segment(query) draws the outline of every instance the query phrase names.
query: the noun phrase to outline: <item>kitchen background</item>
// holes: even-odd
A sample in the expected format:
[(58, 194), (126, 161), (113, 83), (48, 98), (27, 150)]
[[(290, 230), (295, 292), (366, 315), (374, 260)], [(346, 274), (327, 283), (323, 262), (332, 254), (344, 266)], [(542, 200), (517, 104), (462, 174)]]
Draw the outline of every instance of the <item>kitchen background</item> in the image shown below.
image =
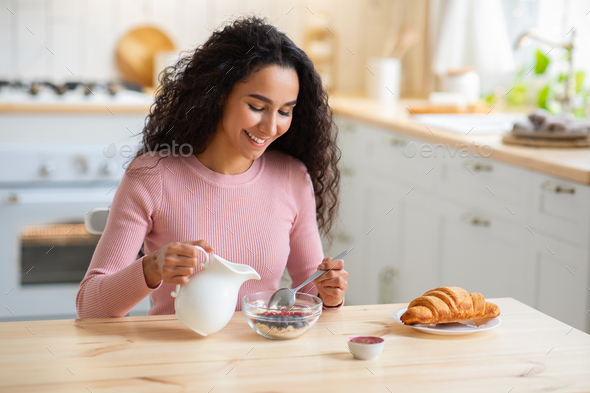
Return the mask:
[[(63, 81), (74, 79), (87, 80), (110, 80), (118, 76), (114, 58), (116, 44), (123, 34), (135, 27), (148, 24), (158, 27), (168, 35), (179, 50), (192, 48), (201, 43), (224, 22), (246, 13), (254, 13), (265, 16), (280, 29), (286, 32), (298, 44), (302, 43), (306, 29), (315, 22), (327, 24), (338, 36), (339, 87), (345, 90), (362, 90), (364, 86), (364, 63), (368, 55), (379, 50), (390, 23), (404, 19), (424, 29), (427, 10), (425, 0), (401, 8), (400, 2), (384, 1), (263, 1), (165, 0), (81, 1), (2, 1), (2, 13), (0, 21), (0, 79), (48, 79)], [(423, 83), (417, 76), (406, 86), (409, 91), (424, 91)], [(416, 62), (422, 62), (424, 51), (417, 48), (413, 56)], [(354, 55), (343, 46), (351, 49)]]
[[(0, 0), (0, 80), (50, 80), (58, 83), (73, 80), (91, 81), (116, 79), (119, 75), (114, 57), (117, 43), (123, 34), (140, 25), (153, 25), (166, 33), (178, 50), (190, 49), (203, 42), (213, 30), (234, 17), (247, 13), (263, 15), (301, 46), (305, 46), (305, 33), (313, 26), (328, 26), (336, 35), (335, 54), (338, 70), (335, 88), (341, 91), (364, 91), (366, 83), (366, 65), (368, 56), (380, 56), (387, 38), (394, 34), (401, 23), (409, 24), (420, 33), (403, 60), (404, 72), (401, 91), (404, 96), (426, 96), (435, 86), (432, 71), (446, 72), (445, 66), (462, 57), (457, 51), (472, 51), (481, 58), (465, 59), (470, 67), (476, 64), (481, 75), (490, 74), (500, 64), (504, 80), (482, 78), (485, 93), (499, 86), (506, 88), (511, 81), (505, 74), (531, 62), (530, 51), (515, 51), (505, 45), (507, 41), (513, 44), (522, 31), (537, 27), (548, 38), (559, 42), (574, 25), (577, 35), (574, 65), (581, 69), (590, 69), (590, 26), (587, 13), (588, 1), (537, 1), (503, 0), (468, 11), (468, 1), (459, 2), (435, 0), (428, 1), (388, 0), (303, 1), (225, 0), (105, 0)], [(442, 53), (450, 48), (463, 48), (450, 53)], [(477, 41), (469, 41), (472, 33), (477, 35)], [(560, 52), (556, 51), (550, 57), (560, 57)], [(440, 42), (452, 36), (452, 42)], [(453, 7), (464, 9), (467, 15)]]
[[(427, 107), (492, 108), (524, 113), (538, 106), (557, 113), (568, 104), (579, 119), (587, 115), (587, 73), (590, 69), (590, 1), (514, 0), (491, 1), (447, 0), (245, 1), (231, 0), (0, 0), (0, 204), (0, 245), (6, 251), (0, 289), (4, 291), (0, 320), (75, 318), (74, 296), (100, 233), (88, 233), (87, 213), (108, 207), (122, 173), (124, 146), (136, 146), (159, 70), (183, 51), (196, 47), (225, 22), (244, 14), (261, 14), (287, 34), (311, 56), (334, 97), (359, 97), (380, 102), (383, 116), (393, 115), (400, 96), (414, 109)], [(420, 289), (421, 268), (413, 271), (414, 279), (404, 281), (395, 262), (371, 270), (353, 258), (347, 261), (353, 274), (347, 304), (410, 301), (415, 293), (407, 284), (413, 282)], [(391, 170), (389, 157), (375, 163), (347, 154), (346, 143), (377, 150), (380, 142), (346, 137), (366, 128), (341, 116), (337, 120), (343, 134), (343, 193), (349, 192), (356, 176), (363, 171)], [(379, 193), (367, 185), (366, 197), (343, 196), (341, 225), (335, 229), (337, 248), (359, 242), (347, 227), (364, 220), (351, 212), (359, 202), (367, 215), (393, 191), (384, 185)], [(490, 296), (513, 296), (558, 318), (564, 303), (548, 301), (536, 288), (526, 292), (494, 292), (494, 283), (481, 283), (480, 288), (492, 288)], [(385, 241), (413, 233), (428, 239), (422, 227), (408, 225), (411, 215), (403, 217), (404, 233), (391, 226), (381, 230), (376, 238)], [(558, 234), (555, 238), (575, 248), (568, 255), (582, 265), (588, 265), (589, 238), (564, 239)], [(575, 93), (564, 102), (564, 76), (569, 74), (568, 52), (555, 43), (567, 43), (573, 38)], [(589, 223), (575, 221), (585, 216), (558, 208), (547, 216), (567, 215), (565, 221), (575, 231)], [(476, 254), (494, 248), (480, 238), (474, 236), (464, 252)], [(427, 252), (441, 246), (417, 240), (406, 246), (425, 252), (415, 258), (434, 258)], [(134, 64), (157, 39), (162, 52), (148, 56), (149, 64)], [(469, 203), (482, 198), (457, 183), (456, 191)], [(524, 190), (515, 200), (524, 207), (535, 205), (534, 196)], [(520, 169), (506, 168), (502, 185), (522, 185), (512, 175)], [(582, 299), (579, 310), (589, 305), (583, 284), (574, 295)], [(147, 44), (131, 31), (150, 26)], [(534, 28), (547, 42), (520, 37)], [(150, 305), (146, 299), (132, 314), (144, 314)], [(387, 144), (405, 146), (408, 142), (388, 136)], [(570, 319), (590, 327), (587, 316), (575, 316)], [(486, 234), (488, 240), (506, 236), (499, 231)], [(387, 92), (375, 85), (375, 80), (387, 81)], [(378, 57), (396, 58), (400, 61), (379, 62)], [(545, 280), (544, 272), (537, 270), (538, 283)], [(385, 250), (383, 255), (398, 257), (394, 250)], [(585, 268), (577, 277), (589, 278)], [(362, 249), (379, 248), (370, 242)], [(449, 253), (448, 258), (461, 258), (458, 254)], [(413, 188), (412, 178), (403, 181)], [(367, 259), (383, 258), (372, 253)], [(505, 255), (491, 252), (499, 260)], [(38, 263), (42, 257), (53, 262)], [(512, 259), (502, 268), (510, 269)], [(417, 190), (428, 186), (416, 183)]]

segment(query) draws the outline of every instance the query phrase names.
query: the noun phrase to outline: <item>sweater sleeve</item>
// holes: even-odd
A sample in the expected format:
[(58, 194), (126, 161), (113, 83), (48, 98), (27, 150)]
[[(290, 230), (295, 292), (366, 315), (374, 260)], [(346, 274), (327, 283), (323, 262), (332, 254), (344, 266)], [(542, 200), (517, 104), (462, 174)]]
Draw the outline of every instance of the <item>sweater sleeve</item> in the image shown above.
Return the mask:
[[(298, 286), (316, 271), (318, 266), (324, 258), (321, 241), (316, 219), (316, 208), (314, 191), (311, 179), (304, 164), (298, 160), (291, 158), (294, 162), (290, 167), (289, 188), (296, 211), (296, 215), (290, 233), (290, 251), (287, 263), (287, 269), (292, 279), (292, 287)], [(317, 296), (318, 292), (314, 284), (310, 283), (299, 291)]]
[(125, 315), (156, 288), (149, 288), (146, 283), (143, 268), (143, 258), (135, 260), (146, 236), (151, 230), (154, 216), (157, 212), (162, 194), (161, 166), (157, 164), (158, 156), (154, 159), (144, 156), (134, 160), (128, 167), (114, 197), (109, 213), (105, 229), (98, 243), (85, 277), (81, 283), (76, 300), (77, 313), (80, 318), (120, 317)]

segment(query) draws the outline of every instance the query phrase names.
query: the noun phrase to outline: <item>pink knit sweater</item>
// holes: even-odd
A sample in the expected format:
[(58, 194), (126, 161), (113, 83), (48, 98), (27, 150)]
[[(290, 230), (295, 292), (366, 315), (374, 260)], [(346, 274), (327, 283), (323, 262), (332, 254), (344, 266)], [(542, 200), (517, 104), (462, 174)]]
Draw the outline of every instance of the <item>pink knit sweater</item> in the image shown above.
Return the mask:
[[(161, 283), (153, 290), (145, 282), (141, 258), (135, 260), (143, 243), (146, 255), (172, 242), (205, 239), (215, 249), (215, 253), (229, 261), (246, 264), (254, 268), (262, 279), (246, 281), (241, 287), (236, 310), (241, 310), (240, 298), (247, 294), (260, 291), (277, 290), (283, 270), (287, 268), (295, 286), (307, 279), (322, 261), (323, 253), (316, 221), (316, 210), (312, 184), (304, 163), (279, 151), (267, 151), (244, 173), (237, 175), (222, 175), (207, 168), (195, 157), (165, 157), (145, 155), (133, 161), (129, 166), (118, 188), (112, 204), (105, 230), (98, 244), (85, 277), (81, 283), (76, 302), (79, 318), (117, 317), (125, 315), (146, 296), (151, 295), (153, 306), (148, 314), (174, 314), (174, 298), (169, 294), (175, 289), (174, 285)], [(310, 284), (301, 290), (317, 296), (315, 285)]]

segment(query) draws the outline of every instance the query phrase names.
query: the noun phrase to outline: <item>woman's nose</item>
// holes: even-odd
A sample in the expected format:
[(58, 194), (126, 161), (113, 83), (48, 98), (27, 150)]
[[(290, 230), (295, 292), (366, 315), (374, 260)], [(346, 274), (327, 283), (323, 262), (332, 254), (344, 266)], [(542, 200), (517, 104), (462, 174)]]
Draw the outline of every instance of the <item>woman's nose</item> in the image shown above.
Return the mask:
[(276, 135), (278, 131), (278, 128), (276, 114), (270, 114), (268, 115), (263, 117), (259, 127), (260, 131), (267, 135), (272, 137)]

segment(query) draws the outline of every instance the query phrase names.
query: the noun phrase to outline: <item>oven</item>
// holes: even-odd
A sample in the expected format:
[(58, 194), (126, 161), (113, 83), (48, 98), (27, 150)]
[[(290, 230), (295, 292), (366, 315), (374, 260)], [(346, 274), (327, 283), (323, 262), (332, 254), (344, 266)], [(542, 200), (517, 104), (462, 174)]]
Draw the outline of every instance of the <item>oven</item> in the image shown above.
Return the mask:
[[(84, 218), (92, 209), (110, 206), (124, 169), (95, 146), (55, 146), (50, 149), (46, 146), (17, 145), (11, 146), (1, 145), (0, 150), (0, 250), (2, 250), (0, 284), (3, 306), (0, 310), (0, 320), (15, 320), (77, 318), (75, 303), (77, 291), (90, 262), (100, 236), (89, 233), (84, 225)], [(132, 311), (130, 315), (145, 315), (150, 307), (147, 297)]]

